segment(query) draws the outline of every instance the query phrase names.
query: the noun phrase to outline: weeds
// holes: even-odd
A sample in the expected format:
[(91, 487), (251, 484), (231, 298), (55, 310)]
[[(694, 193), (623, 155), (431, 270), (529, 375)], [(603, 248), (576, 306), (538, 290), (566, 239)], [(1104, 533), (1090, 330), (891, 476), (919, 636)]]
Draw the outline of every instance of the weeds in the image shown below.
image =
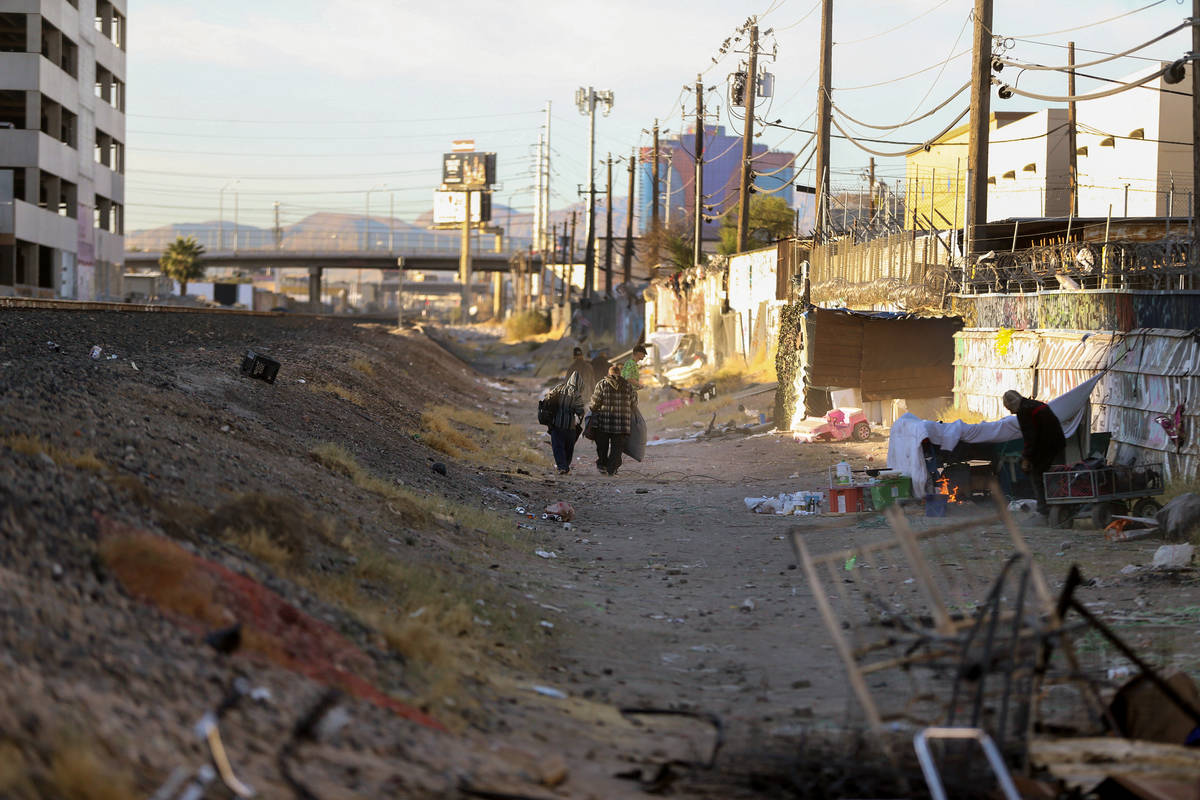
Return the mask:
[(1176, 497), (1188, 493), (1195, 493), (1200, 494), (1200, 477), (1194, 477), (1189, 479), (1183, 478), (1178, 478), (1167, 483), (1163, 494), (1158, 500), (1164, 505)]
[(131, 800), (136, 797), (132, 777), (129, 772), (114, 765), (114, 759), (106, 755), (102, 756), (85, 743), (65, 739), (57, 744), (36, 744), (32, 759), (12, 741), (0, 741), (0, 796), (14, 800), (33, 800), (40, 797), (51, 796), (68, 800)]
[(536, 310), (527, 310), (511, 315), (505, 322), (505, 339), (512, 342), (521, 341), (548, 333), (551, 328), (551, 320), (549, 315)]
[(15, 452), (31, 456), (42, 454), (49, 456), (59, 467), (73, 467), (77, 469), (99, 472), (105, 470), (105, 464), (90, 450), (81, 453), (60, 448), (37, 438), (26, 435), (10, 435), (0, 441)]
[(361, 395), (355, 391), (346, 388), (336, 384), (325, 382), (317, 384), (311, 384), (312, 390), (330, 393), (361, 408), (364, 404)]
[(363, 357), (356, 357), (350, 361), (350, 367), (368, 377), (372, 377), (376, 374), (373, 364)]
[(530, 447), (525, 430), (518, 426), (500, 424), (490, 415), (481, 411), (451, 406), (435, 406), (422, 413), (422, 439), (429, 446), (454, 458), (484, 465), (494, 465), (507, 458), (537, 466), (548, 466), (550, 462), (544, 454)]

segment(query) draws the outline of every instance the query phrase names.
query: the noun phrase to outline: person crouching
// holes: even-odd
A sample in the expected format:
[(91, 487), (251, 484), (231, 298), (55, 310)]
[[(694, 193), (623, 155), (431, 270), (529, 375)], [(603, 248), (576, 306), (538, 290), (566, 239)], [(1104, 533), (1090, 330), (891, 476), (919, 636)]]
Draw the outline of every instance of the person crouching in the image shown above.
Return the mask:
[(595, 435), (598, 457), (596, 463), (599, 472), (614, 476), (622, 464), (622, 454), (630, 433), (634, 414), (637, 408), (637, 391), (621, 375), (621, 366), (613, 365), (606, 376), (597, 383), (590, 404), (592, 415), (592, 429)]

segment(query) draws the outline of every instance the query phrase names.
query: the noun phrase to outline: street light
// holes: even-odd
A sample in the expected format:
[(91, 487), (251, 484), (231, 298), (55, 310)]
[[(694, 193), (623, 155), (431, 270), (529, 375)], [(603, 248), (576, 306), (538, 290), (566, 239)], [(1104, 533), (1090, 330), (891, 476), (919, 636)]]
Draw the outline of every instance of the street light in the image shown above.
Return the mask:
[(596, 91), (593, 87), (580, 88), (576, 92), (575, 99), (580, 113), (589, 116), (588, 145), (588, 204), (586, 218), (585, 276), (584, 297), (590, 301), (593, 292), (595, 260), (594, 227), (595, 201), (595, 112), (597, 104), (603, 104), (603, 114), (608, 117), (614, 102), (614, 93), (610, 90)]
[[(219, 192), (218, 236), (218, 243), (217, 250), (220, 251), (224, 249), (223, 226), (223, 194), (227, 189), (240, 183), (240, 179), (233, 179), (222, 187)], [(236, 239), (236, 211), (235, 213), (235, 241)]]

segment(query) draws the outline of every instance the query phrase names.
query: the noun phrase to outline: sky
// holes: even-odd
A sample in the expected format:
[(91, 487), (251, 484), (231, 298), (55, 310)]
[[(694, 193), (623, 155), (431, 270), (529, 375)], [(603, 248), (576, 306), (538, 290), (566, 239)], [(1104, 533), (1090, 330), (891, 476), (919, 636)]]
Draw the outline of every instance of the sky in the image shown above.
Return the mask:
[[(587, 120), (573, 103), (577, 87), (613, 90), (616, 100), (609, 116), (596, 115), (597, 159), (628, 157), (634, 147), (649, 144), (654, 119), (672, 135), (684, 129), (681, 107), (695, 108), (691, 87), (701, 74), (709, 107), (731, 134), (743, 124), (729, 113), (727, 78), (744, 58), (745, 38), (722, 51), (722, 44), (755, 15), (763, 32), (761, 64), (775, 76), (775, 95), (757, 108), (759, 119), (807, 130), (814, 128), (821, 0), (676, 0), (587, 2), (539, 0), (464, 0), (454, 3), (372, 0), (315, 3), (304, 0), (133, 0), (128, 10), (126, 231), (217, 219), (219, 206), (231, 221), (236, 197), (239, 223), (270, 227), (277, 201), (283, 226), (322, 210), (351, 213), (412, 219), (431, 208), (443, 154), (455, 139), (474, 138), (478, 149), (497, 152), (499, 181), (493, 202), (526, 211), (532, 209), (536, 143), (551, 103), (552, 208), (574, 203), (587, 179)], [(861, 122), (884, 125), (905, 121), (938, 105), (970, 78), (971, 0), (834, 0), (833, 100)], [(1078, 63), (1139, 45), (1180, 24), (1191, 10), (1179, 0), (996, 0), (992, 31), (1008, 45), (1007, 57), (1024, 63), (1066, 64), (1066, 42), (1076, 41)], [(1135, 54), (1081, 70), (1104, 77), (1123, 77), (1151, 65), (1147, 58), (1175, 60), (1191, 47), (1185, 29)], [(891, 132), (857, 127), (857, 135), (920, 143), (937, 134), (968, 105), (966, 92), (927, 119)], [(835, 188), (859, 186), (869, 156), (846, 141), (833, 140), (830, 171)], [(810, 134), (760, 125), (757, 141), (799, 154), (798, 167), (811, 154)], [(1066, 94), (1066, 77), (1062, 73), (1026, 71), (1018, 86), (1042, 94)], [(1035, 110), (1047, 104), (1020, 98), (1001, 100), (992, 93), (992, 110)], [(878, 159), (877, 176), (888, 181), (903, 176), (903, 159)], [(1112, 86), (1079, 77), (1078, 94)], [(799, 180), (813, 184), (811, 160)], [(901, 145), (874, 144), (882, 152), (903, 149)], [(623, 167), (614, 169), (614, 183), (623, 186)]]

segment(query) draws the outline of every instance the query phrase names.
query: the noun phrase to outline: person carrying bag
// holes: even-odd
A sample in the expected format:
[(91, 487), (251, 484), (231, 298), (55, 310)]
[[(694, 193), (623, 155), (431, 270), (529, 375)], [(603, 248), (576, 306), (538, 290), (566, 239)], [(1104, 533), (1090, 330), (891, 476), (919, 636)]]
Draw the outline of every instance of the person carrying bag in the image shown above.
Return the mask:
[(580, 422), (584, 413), (583, 400), (580, 389), (580, 376), (573, 372), (566, 381), (555, 386), (543, 400), (539, 401), (538, 414), (538, 422), (547, 426), (551, 440), (551, 445), (558, 473), (564, 475), (569, 473), (575, 445), (582, 429)]

